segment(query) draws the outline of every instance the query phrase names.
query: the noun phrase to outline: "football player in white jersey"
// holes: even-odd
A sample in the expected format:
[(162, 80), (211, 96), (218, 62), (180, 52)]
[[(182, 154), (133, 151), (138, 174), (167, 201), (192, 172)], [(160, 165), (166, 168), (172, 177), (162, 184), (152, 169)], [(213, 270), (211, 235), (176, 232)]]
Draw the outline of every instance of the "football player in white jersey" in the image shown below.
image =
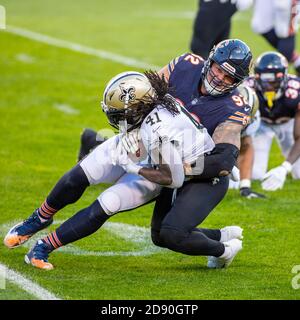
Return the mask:
[(16, 225), (10, 229), (4, 240), (5, 245), (10, 248), (14, 248), (28, 240), (32, 235), (48, 226), (52, 223), (54, 214), (65, 206), (78, 200), (89, 185), (94, 185), (105, 182), (115, 184), (103, 192), (99, 196), (89, 207), (82, 209), (47, 236), (38, 241), (25, 257), (25, 262), (41, 269), (52, 269), (53, 265), (47, 261), (49, 253), (61, 246), (76, 241), (97, 231), (110, 216), (118, 212), (132, 209), (142, 205), (153, 199), (160, 193), (162, 186), (173, 188), (178, 188), (183, 184), (185, 177), (183, 164), (193, 164), (199, 157), (214, 148), (214, 143), (204, 127), (195, 120), (171, 95), (167, 94), (168, 84), (156, 74), (151, 72), (144, 74), (136, 72), (127, 72), (118, 75), (109, 82), (104, 92), (102, 105), (110, 124), (124, 132), (107, 140), (99, 146), (59, 180), (42, 205), (26, 220)]
[(271, 46), (285, 56), (288, 61), (293, 64), (298, 76), (300, 75), (300, 56), (296, 49), (296, 38), (299, 25), (299, 0), (255, 0), (254, 5), (252, 21), (252, 27), (255, 32), (261, 34), (268, 42)]

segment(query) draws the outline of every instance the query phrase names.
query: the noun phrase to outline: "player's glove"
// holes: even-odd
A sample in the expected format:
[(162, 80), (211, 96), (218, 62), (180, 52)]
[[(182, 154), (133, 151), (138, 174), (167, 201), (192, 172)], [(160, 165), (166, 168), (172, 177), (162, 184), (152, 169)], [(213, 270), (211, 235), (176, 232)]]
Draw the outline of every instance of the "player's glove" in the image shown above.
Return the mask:
[(288, 161), (284, 161), (281, 165), (277, 167), (272, 169), (268, 172), (267, 172), (263, 178), (262, 186), (263, 190), (270, 191), (274, 191), (278, 189), (282, 189), (283, 186), (286, 178), (287, 174), (291, 172), (292, 166)]
[(121, 137), (120, 139), (116, 146), (110, 150), (112, 163), (114, 165), (118, 165), (122, 167), (127, 173), (131, 173), (138, 174), (139, 170), (143, 167), (134, 163), (129, 157), (127, 151), (126, 151), (122, 142)]
[(242, 187), (244, 188), (240, 188), (240, 194), (243, 198), (244, 197), (248, 199), (257, 198), (265, 198), (267, 197), (263, 194), (256, 192), (252, 191), (250, 187)]
[(139, 141), (141, 140), (140, 131), (139, 129), (135, 129), (121, 136), (121, 142), (124, 148), (127, 152), (127, 153), (131, 153), (135, 154), (138, 151), (139, 147)]

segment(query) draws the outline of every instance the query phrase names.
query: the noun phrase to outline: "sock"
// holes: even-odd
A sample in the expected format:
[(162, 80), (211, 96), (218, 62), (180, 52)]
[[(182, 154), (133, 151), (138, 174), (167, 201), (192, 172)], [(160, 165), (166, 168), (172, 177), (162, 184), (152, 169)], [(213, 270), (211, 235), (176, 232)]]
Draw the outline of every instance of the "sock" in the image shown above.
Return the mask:
[(46, 243), (48, 245), (50, 250), (52, 251), (62, 246), (64, 246), (63, 245), (59, 239), (56, 233), (56, 231), (54, 231), (52, 232), (42, 239), (42, 241)]
[(42, 223), (52, 218), (53, 216), (57, 211), (57, 210), (53, 208), (48, 205), (47, 200), (45, 200), (42, 204), (37, 210), (38, 210), (38, 215)]
[(220, 256), (219, 257), (219, 258), (223, 258), (227, 259), (231, 256), (232, 252), (231, 248), (227, 246), (224, 246), (224, 253)]

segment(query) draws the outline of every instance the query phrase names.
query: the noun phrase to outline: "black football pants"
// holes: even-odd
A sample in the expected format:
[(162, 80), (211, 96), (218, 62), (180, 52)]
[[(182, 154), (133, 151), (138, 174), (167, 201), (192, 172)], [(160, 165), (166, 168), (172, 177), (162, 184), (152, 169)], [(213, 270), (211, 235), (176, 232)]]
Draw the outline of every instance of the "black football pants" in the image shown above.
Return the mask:
[(157, 199), (153, 214), (151, 226), (151, 232), (153, 243), (159, 246), (168, 248), (174, 251), (189, 255), (206, 255), (219, 256), (224, 253), (224, 245), (219, 241), (221, 234), (219, 229), (203, 229), (197, 228), (224, 197), (228, 188), (229, 179), (226, 177), (221, 177), (217, 183), (200, 181), (193, 181), (185, 182), (183, 186), (177, 191), (176, 199), (174, 201), (173, 193), (173, 189), (164, 188)]

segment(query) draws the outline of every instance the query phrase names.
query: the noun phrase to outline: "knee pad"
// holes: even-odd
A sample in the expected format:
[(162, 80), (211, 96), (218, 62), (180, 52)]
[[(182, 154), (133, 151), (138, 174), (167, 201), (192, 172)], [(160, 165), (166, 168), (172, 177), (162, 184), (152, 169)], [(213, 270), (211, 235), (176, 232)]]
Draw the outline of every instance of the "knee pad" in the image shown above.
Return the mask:
[(121, 200), (118, 194), (112, 191), (105, 191), (100, 195), (98, 199), (100, 203), (107, 215), (112, 215), (116, 213), (120, 210), (121, 206)]
[(180, 244), (185, 237), (186, 237), (186, 233), (184, 231), (172, 228), (166, 227), (162, 227), (160, 233), (160, 239), (164, 246), (170, 249), (174, 249), (176, 250), (180, 245)]

